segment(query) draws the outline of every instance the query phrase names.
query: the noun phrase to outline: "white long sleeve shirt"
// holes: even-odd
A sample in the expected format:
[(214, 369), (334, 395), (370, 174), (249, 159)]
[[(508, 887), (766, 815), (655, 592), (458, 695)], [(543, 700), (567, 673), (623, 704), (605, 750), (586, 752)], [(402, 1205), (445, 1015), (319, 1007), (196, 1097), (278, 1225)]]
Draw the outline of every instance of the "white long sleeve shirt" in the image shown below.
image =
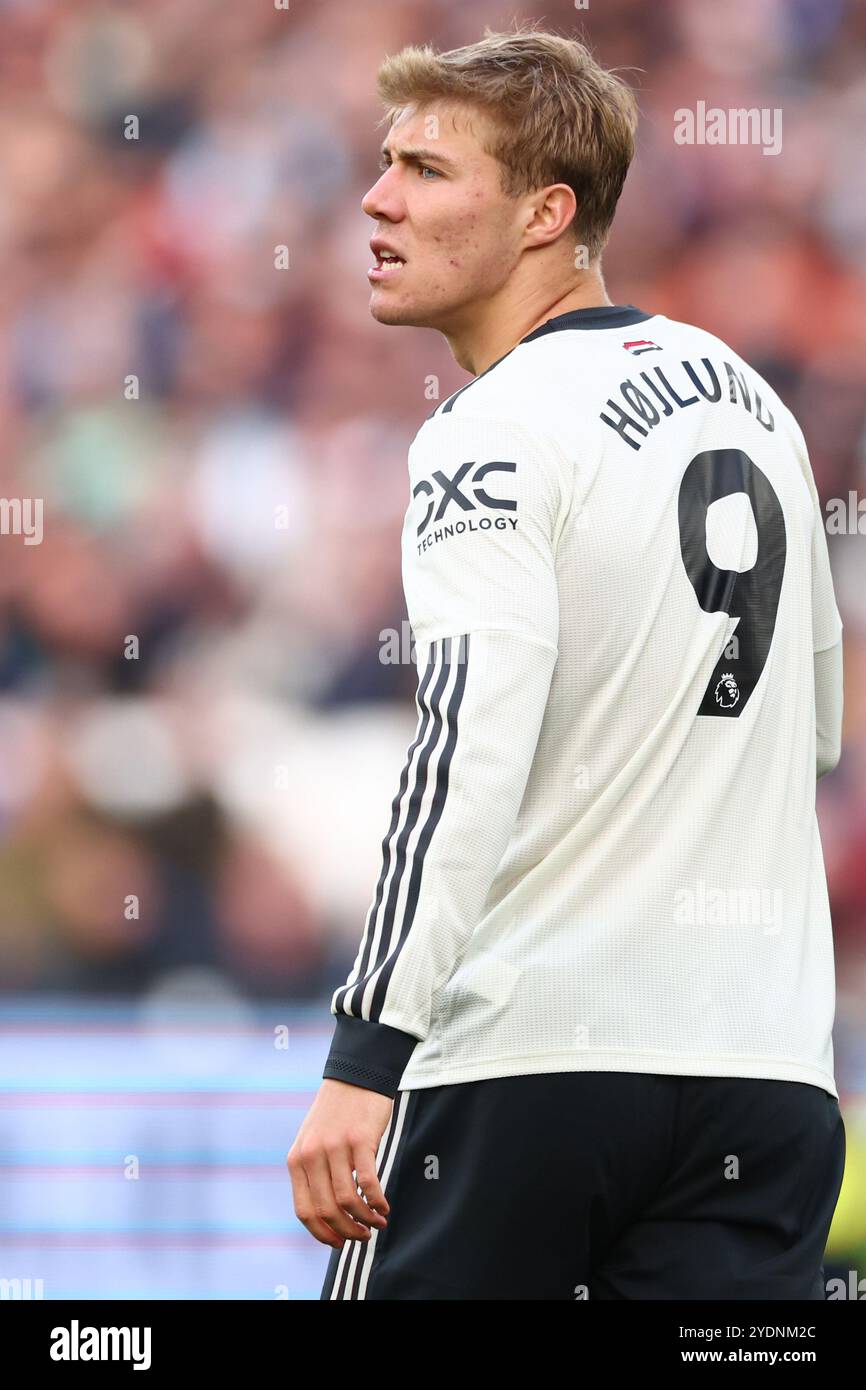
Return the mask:
[[(508, 1075), (581, 1070), (777, 1078), (812, 1083), (837, 1096), (833, 1070), (834, 963), (826, 882), (815, 809), (816, 766), (838, 742), (840, 667), (814, 656), (837, 647), (841, 635), (821, 513), (802, 432), (774, 390), (724, 343), (695, 327), (625, 305), (557, 315), (436, 409), (421, 427), (409, 452), (410, 494), (402, 540), (404, 586), (418, 661), (418, 725), (395, 796), (376, 886), (354, 967), (331, 1001), (337, 1024), (324, 1075), (385, 1092)], [(826, 673), (822, 712), (815, 707), (818, 662)]]

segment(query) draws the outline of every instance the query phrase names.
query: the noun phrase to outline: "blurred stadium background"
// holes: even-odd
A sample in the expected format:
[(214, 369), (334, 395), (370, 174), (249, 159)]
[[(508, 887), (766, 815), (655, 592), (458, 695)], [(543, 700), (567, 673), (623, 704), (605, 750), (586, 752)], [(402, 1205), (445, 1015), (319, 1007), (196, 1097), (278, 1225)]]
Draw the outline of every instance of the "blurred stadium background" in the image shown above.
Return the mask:
[[(0, 486), (3, 498), (44, 498), (43, 543), (0, 535), (0, 1279), (40, 1280), (43, 1297), (317, 1298), (328, 1253), (295, 1221), (284, 1158), (318, 1081), (331, 1030), (328, 998), (351, 966), (373, 885), (389, 804), (413, 725), (414, 664), (382, 661), (382, 632), (406, 633), (398, 564), (408, 442), (431, 406), (467, 380), (434, 333), (380, 328), (367, 314), (368, 223), (359, 201), (378, 173), (376, 69), (383, 55), (420, 40), (451, 48), (520, 17), (587, 38), (604, 64), (630, 69), (642, 110), (639, 148), (604, 265), (611, 299), (698, 323), (726, 339), (771, 380), (803, 424), (822, 500), (866, 497), (866, 7), (840, 0), (606, 0), (513, 7), (481, 0), (290, 0), (10, 0), (0, 0)], [(828, 1273), (866, 1272), (866, 545), (855, 524), (829, 541), (845, 630), (846, 706), (843, 762), (818, 790), (837, 941), (837, 1073), (848, 1134), (848, 1173), (831, 1239)], [(783, 150), (674, 145), (673, 111), (701, 100), (709, 106), (782, 108)]]

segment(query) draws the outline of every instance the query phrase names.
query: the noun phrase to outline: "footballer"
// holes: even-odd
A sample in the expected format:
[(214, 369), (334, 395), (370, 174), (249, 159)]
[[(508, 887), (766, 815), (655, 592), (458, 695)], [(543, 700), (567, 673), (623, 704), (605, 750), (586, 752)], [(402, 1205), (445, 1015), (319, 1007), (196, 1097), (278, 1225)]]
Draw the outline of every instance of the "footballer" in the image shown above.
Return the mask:
[(362, 202), (373, 223), (370, 312), (381, 325), (435, 328), (472, 380), (434, 408), (411, 444), (402, 555), (405, 594), (418, 657), (417, 730), (399, 778), (372, 899), (352, 972), (333, 995), (334, 1034), (320, 1089), (287, 1158), (298, 1219), (332, 1251), (321, 1299), (824, 1299), (823, 1251), (843, 1176), (845, 1140), (833, 1065), (834, 961), (826, 879), (816, 815), (816, 780), (839, 761), (842, 702), (841, 632), (818, 499), (802, 429), (776, 392), (730, 345), (698, 327), (608, 297), (600, 260), (635, 147), (636, 98), (577, 41), (525, 28), (444, 53), (412, 46), (383, 62), (378, 83), (386, 114), (380, 175)]

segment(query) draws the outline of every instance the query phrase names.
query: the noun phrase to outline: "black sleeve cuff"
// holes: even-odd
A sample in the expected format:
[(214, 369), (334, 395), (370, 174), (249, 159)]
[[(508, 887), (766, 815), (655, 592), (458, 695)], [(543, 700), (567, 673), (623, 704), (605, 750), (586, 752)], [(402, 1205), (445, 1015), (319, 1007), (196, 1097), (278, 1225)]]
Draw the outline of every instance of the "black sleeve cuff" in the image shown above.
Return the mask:
[(322, 1075), (324, 1079), (334, 1079), (378, 1092), (392, 1098), (396, 1096), (403, 1073), (419, 1040), (413, 1035), (382, 1023), (345, 1015), (339, 1015), (329, 1053)]

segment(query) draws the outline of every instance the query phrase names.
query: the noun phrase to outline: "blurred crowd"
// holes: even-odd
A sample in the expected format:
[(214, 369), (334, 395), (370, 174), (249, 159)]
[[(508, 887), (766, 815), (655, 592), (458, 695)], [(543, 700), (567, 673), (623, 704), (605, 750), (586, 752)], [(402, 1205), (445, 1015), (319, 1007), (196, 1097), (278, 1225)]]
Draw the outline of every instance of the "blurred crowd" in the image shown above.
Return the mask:
[[(410, 41), (451, 48), (511, 22), (512, 8), (479, 0), (292, 0), (286, 9), (264, 0), (0, 0), (0, 496), (44, 499), (43, 540), (0, 534), (0, 988), (135, 994), (183, 967), (208, 967), (257, 997), (327, 998), (352, 962), (375, 879), (388, 808), (414, 722), (414, 665), (382, 660), (383, 632), (405, 633), (399, 552), (408, 444), (432, 405), (467, 381), (438, 334), (380, 327), (367, 313), (370, 224), (359, 201), (378, 176), (378, 62)], [(553, 0), (519, 15), (583, 37), (639, 90), (639, 148), (604, 263), (610, 299), (697, 323), (729, 342), (772, 382), (802, 423), (822, 500), (866, 494), (866, 8), (845, 0), (611, 0), (583, 9)], [(854, 527), (829, 539), (846, 644), (846, 712), (843, 762), (818, 790), (837, 939), (840, 1086), (866, 1087), (866, 540)], [(767, 157), (759, 147), (676, 145), (673, 112), (696, 104), (782, 109), (782, 153)]]

